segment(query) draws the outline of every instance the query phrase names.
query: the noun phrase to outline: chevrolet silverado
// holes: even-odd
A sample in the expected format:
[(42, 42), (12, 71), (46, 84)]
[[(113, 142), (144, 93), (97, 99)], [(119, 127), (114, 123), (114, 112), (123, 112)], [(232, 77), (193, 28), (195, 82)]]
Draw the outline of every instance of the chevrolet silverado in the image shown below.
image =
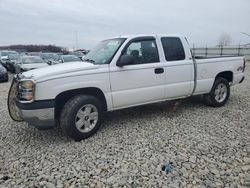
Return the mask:
[(76, 140), (84, 139), (93, 135), (100, 127), (103, 112), (168, 100), (184, 98), (196, 95), (202, 95), (207, 104), (214, 107), (219, 107), (225, 105), (230, 95), (230, 86), (241, 83), (244, 79), (245, 59), (241, 57), (202, 58), (196, 59), (192, 55), (186, 38), (179, 35), (135, 35), (113, 38), (102, 41), (85, 56), (82, 62), (75, 62), (56, 65), (29, 71), (16, 75), (13, 80), (9, 93), (8, 102), (9, 113), (13, 120), (18, 121), (25, 121), (39, 128), (52, 127), (59, 124), (65, 133), (72, 138)]

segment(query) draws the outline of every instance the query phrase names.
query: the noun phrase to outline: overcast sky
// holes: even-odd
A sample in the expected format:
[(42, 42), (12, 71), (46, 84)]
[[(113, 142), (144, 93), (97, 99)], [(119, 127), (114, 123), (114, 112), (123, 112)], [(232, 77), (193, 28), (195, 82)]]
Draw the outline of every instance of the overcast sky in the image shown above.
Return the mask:
[(240, 33), (243, 32), (250, 33), (250, 0), (207, 0), (205, 1), (197, 0), (125, 0), (121, 1), (117, 0), (44, 0), (39, 1), (35, 0), (0, 0), (0, 45), (19, 44), (54, 44), (71, 48), (76, 45), (76, 36), (78, 36), (78, 47), (89, 49), (99, 41), (106, 38), (127, 34), (150, 33), (160, 33), (181, 34), (187, 36), (190, 43), (199, 46), (203, 46), (207, 44), (209, 46), (216, 45), (219, 37), (223, 32), (227, 33), (231, 36), (233, 44), (246, 43), (250, 43), (250, 37)]

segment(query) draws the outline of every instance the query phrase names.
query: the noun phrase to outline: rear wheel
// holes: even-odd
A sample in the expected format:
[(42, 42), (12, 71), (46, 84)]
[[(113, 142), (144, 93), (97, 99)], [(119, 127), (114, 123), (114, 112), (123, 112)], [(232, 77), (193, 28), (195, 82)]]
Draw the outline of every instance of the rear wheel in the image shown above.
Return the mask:
[(70, 137), (78, 141), (89, 137), (96, 133), (100, 127), (101, 116), (102, 110), (102, 103), (96, 98), (92, 96), (84, 95), (79, 95), (70, 99), (64, 106), (60, 116), (60, 125), (65, 133)]
[(207, 94), (203, 97), (205, 97), (205, 101), (207, 105), (215, 107), (220, 107), (225, 105), (228, 100), (228, 99), (230, 95), (230, 87), (228, 81), (226, 79), (219, 77), (218, 79), (217, 77), (212, 88), (209, 94)]

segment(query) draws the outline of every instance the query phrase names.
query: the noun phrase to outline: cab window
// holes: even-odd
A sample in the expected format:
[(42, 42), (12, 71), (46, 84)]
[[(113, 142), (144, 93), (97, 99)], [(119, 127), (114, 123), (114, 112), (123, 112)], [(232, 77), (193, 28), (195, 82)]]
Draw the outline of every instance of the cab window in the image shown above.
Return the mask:
[(156, 42), (153, 38), (152, 40), (137, 40), (130, 43), (126, 49), (123, 55), (128, 55), (132, 56), (133, 60), (133, 64), (137, 64), (154, 63), (159, 62), (159, 56), (157, 47)]

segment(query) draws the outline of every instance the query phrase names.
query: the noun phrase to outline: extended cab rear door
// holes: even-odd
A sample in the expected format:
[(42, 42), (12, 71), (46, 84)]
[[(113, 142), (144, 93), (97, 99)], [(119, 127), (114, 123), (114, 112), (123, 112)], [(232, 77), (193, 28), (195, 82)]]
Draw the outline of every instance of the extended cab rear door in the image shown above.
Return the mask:
[(161, 40), (161, 45), (163, 52), (164, 71), (166, 75), (165, 86), (165, 98), (167, 99), (183, 97), (187, 96), (191, 94), (194, 86), (194, 65), (190, 51), (189, 46), (185, 38), (170, 36), (159, 36), (160, 42)]
[[(119, 56), (116, 61), (111, 63), (110, 68), (110, 78), (112, 95), (113, 105), (113, 109), (121, 108), (154, 102), (163, 100), (165, 96), (165, 75), (164, 71), (163, 64), (160, 60), (158, 48), (159, 43), (154, 36), (150, 37), (140, 37), (129, 39), (127, 39), (126, 43), (123, 47), (118, 53)], [(115, 64), (117, 63), (122, 55), (128, 55), (134, 58), (134, 63), (120, 67)]]

